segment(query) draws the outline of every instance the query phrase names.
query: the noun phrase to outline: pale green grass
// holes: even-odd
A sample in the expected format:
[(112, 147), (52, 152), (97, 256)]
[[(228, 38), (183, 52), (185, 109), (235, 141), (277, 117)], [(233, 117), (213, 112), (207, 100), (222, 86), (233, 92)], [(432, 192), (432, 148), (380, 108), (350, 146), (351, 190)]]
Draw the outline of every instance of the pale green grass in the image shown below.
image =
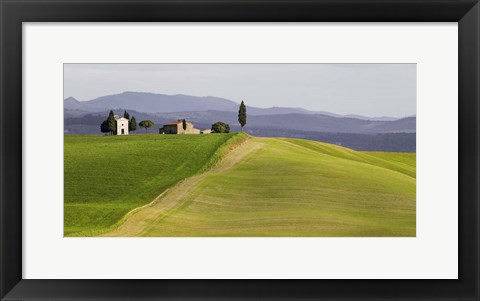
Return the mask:
[(416, 153), (377, 152), (361, 152), (343, 147), (330, 144), (307, 140), (293, 139), (283, 139), (286, 141), (323, 153), (336, 157), (356, 161), (374, 165), (397, 171), (416, 178)]
[(143, 232), (147, 236), (342, 236), (364, 237), (369, 236), (416, 236), (416, 204), (415, 155), (396, 153), (380, 153), (358, 152), (338, 146), (305, 140), (287, 139), (268, 139), (254, 138), (248, 143), (262, 143), (263, 147), (226, 172), (210, 175), (186, 198), (179, 203), (177, 207), (160, 218)]

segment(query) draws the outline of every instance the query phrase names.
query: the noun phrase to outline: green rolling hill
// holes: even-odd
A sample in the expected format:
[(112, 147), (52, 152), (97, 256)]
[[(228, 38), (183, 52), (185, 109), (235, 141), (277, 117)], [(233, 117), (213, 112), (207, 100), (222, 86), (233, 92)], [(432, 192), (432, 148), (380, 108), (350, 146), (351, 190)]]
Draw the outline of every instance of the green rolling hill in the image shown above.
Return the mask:
[(64, 236), (94, 236), (115, 226), (127, 212), (150, 202), (161, 193), (181, 180), (207, 169), (218, 161), (228, 147), (242, 141), (247, 135), (229, 134), (220, 134), (216, 135), (141, 135), (119, 136), (82, 136), (64, 135)]
[(236, 237), (257, 236), (318, 236), (359, 237), (416, 236), (416, 191), (415, 154), (403, 153), (360, 152), (334, 145), (306, 140), (279, 138), (248, 138), (245, 134), (215, 135), (146, 135), (119, 137), (65, 136), (65, 236), (88, 236), (101, 234), (107, 236), (232, 236)]

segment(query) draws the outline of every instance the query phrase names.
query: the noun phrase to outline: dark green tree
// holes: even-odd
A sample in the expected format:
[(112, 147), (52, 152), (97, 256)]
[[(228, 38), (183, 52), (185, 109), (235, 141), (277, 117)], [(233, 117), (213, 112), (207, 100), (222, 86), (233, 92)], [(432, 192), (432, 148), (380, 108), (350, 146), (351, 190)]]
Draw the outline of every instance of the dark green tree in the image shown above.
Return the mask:
[(224, 131), (224, 127), (219, 123), (221, 122), (217, 122), (213, 124), (212, 123), (211, 129), (212, 133), (222, 133)]
[(238, 117), (238, 121), (241, 126), (241, 131), (243, 131), (243, 128), (246, 124), (247, 117), (246, 112), (246, 107), (243, 100), (242, 101), (239, 108)]
[(107, 120), (104, 120), (101, 125), (100, 128), (101, 132), (104, 133), (110, 133), (110, 130), (108, 126)]
[(123, 117), (127, 119), (128, 120), (130, 120), (130, 118), (129, 114), (125, 109)]
[(230, 132), (230, 128), (229, 124), (220, 121), (213, 124), (212, 123), (211, 129), (212, 133), (228, 133)]
[(136, 120), (134, 116), (132, 116), (129, 122), (129, 132), (136, 131), (136, 127), (137, 125)]
[(185, 119), (183, 119), (182, 122), (183, 134), (187, 133), (186, 132), (187, 127), (187, 123)]
[(109, 131), (112, 135), (116, 132), (116, 128), (117, 126), (116, 121), (113, 112), (114, 111), (110, 111), (109, 115), (107, 119), (107, 123)]
[(148, 132), (148, 128), (152, 127), (154, 124), (155, 123), (149, 120), (144, 120), (139, 123), (139, 125), (140, 127), (145, 128), (146, 132)]

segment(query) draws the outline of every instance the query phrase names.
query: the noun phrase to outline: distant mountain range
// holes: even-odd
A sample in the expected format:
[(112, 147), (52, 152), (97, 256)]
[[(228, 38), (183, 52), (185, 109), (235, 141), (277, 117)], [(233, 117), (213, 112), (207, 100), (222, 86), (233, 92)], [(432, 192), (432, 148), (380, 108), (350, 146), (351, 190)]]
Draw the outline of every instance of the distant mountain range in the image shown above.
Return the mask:
[[(151, 114), (162, 113), (185, 112), (197, 112), (214, 110), (215, 111), (237, 112), (239, 104), (233, 101), (227, 99), (209, 96), (203, 97), (192, 96), (180, 94), (176, 95), (171, 95), (137, 92), (126, 92), (119, 94), (104, 96), (88, 101), (79, 101), (72, 97), (70, 97), (64, 100), (64, 109), (68, 110), (88, 112), (96, 112), (113, 109), (128, 109)], [(247, 111), (249, 115), (272, 115), (296, 113), (301, 114), (318, 114), (336, 117), (350, 117), (364, 120), (387, 121), (392, 121), (398, 119), (390, 117), (369, 117), (357, 115), (343, 115), (320, 111), (311, 111), (301, 108), (288, 108), (282, 107), (260, 108), (247, 106)]]
[[(247, 126), (245, 130), (253, 135), (270, 136), (295, 137), (329, 142), (360, 150), (415, 151), (416, 147), (416, 117), (414, 116), (399, 119), (390, 117), (369, 117), (357, 115), (342, 115), (320, 111), (311, 111), (300, 108), (286, 108), (282, 107), (260, 108), (247, 106)], [(120, 115), (125, 109), (138, 120), (150, 119), (157, 125), (150, 132), (157, 132), (159, 127), (163, 124), (176, 119), (186, 119), (194, 123), (196, 128), (205, 129), (210, 127), (213, 122), (222, 121), (229, 123), (234, 131), (239, 129), (237, 118), (239, 104), (230, 100), (211, 96), (203, 97), (184, 95), (170, 95), (135, 92), (125, 92), (120, 94), (104, 96), (88, 101), (79, 101), (72, 97), (64, 99), (64, 133), (69, 134), (99, 134), (99, 126), (111, 110)]]
[[(277, 128), (306, 131), (326, 132), (347, 133), (393, 133), (397, 132), (410, 133), (415, 132), (416, 124), (416, 117), (409, 117), (391, 121), (374, 121), (355, 118), (343, 117), (335, 117), (319, 114), (310, 114), (288, 113), (287, 114), (263, 115), (248, 115), (247, 122), (249, 128)], [(209, 125), (217, 121), (223, 121), (234, 125), (238, 124), (236, 112), (215, 111), (170, 113), (165, 113), (157, 114), (157, 116), (170, 120), (182, 119), (185, 118), (195, 123)]]

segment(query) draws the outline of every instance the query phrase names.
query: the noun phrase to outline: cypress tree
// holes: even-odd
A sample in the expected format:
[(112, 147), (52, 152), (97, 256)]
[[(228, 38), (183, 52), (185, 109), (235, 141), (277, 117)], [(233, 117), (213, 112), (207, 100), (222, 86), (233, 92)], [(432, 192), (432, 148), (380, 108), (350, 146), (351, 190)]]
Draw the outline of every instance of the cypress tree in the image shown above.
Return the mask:
[(242, 101), (239, 108), (238, 117), (238, 121), (241, 126), (241, 131), (243, 131), (243, 128), (246, 124), (247, 115), (246, 114), (246, 107), (243, 100)]
[(182, 125), (184, 133), (184, 135), (187, 127), (187, 124), (185, 119), (182, 120)]
[(114, 116), (113, 111), (110, 111), (109, 115), (107, 119), (107, 123), (108, 127), (109, 130), (112, 135), (116, 132), (116, 121)]
[(104, 133), (109, 133), (110, 131), (110, 130), (108, 126), (107, 120), (104, 120), (101, 125), (100, 128), (101, 132)]
[(128, 120), (130, 120), (130, 118), (129, 114), (125, 109), (123, 117), (127, 119)]
[(132, 116), (130, 121), (129, 122), (129, 131), (132, 132), (130, 131), (135, 131), (136, 129), (136, 124), (137, 126), (136, 120), (134, 116)]

